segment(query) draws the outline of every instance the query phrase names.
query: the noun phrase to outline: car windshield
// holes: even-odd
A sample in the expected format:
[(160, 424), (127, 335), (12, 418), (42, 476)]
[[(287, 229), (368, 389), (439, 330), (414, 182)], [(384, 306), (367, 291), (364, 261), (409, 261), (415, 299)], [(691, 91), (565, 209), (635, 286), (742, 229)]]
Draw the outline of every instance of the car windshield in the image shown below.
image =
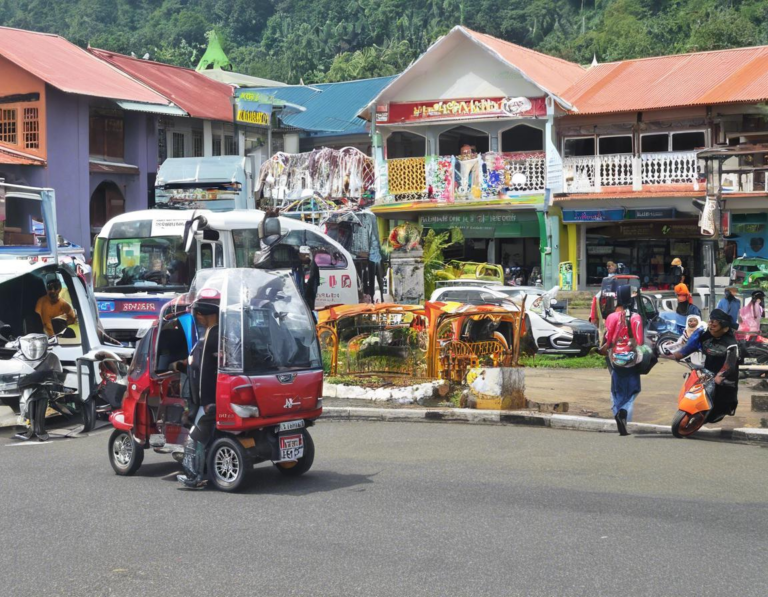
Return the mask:
[(184, 252), (182, 236), (168, 236), (166, 237), (145, 237), (112, 239), (106, 240), (96, 248), (101, 258), (96, 260), (95, 291), (135, 292), (140, 291), (172, 291), (187, 290), (195, 271), (193, 258)]
[(220, 369), (224, 371), (239, 372), (251, 375), (279, 371), (321, 368), (319, 347), (312, 316), (288, 274), (254, 269), (226, 269), (226, 281), (222, 285), (222, 303)]

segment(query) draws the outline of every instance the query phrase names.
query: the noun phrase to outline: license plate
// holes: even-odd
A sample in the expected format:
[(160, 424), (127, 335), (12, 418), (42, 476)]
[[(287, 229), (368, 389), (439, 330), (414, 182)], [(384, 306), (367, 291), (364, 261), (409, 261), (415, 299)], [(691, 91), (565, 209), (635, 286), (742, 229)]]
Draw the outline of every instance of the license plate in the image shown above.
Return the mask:
[(291, 421), (280, 423), (278, 428), (278, 432), (288, 431), (291, 430), (303, 428), (306, 426), (303, 420), (298, 420), (296, 421)]
[(756, 365), (757, 363), (757, 358), (745, 358), (744, 360), (744, 364), (747, 365)]
[(303, 434), (279, 436), (280, 461), (290, 461), (297, 460), (303, 456), (304, 447)]

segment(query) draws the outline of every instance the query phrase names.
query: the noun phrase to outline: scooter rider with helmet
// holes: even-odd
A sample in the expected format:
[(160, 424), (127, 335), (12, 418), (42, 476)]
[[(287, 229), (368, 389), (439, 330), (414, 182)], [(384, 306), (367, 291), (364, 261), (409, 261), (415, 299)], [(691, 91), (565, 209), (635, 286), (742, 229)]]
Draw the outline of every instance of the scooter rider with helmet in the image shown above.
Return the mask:
[(220, 293), (212, 288), (203, 288), (198, 294), (190, 308), (197, 325), (204, 330), (193, 348), (187, 361), (178, 361), (172, 365), (172, 369), (179, 372), (186, 372), (189, 379), (190, 395), (190, 412), (194, 413), (194, 424), (185, 445), (185, 452), (182, 464), (185, 474), (176, 476), (184, 488), (196, 489), (204, 487), (206, 483), (203, 478), (206, 446), (212, 435), (215, 425), (216, 387), (218, 367), (219, 337), (219, 317)]
[[(714, 309), (710, 315), (707, 331), (700, 331), (693, 334), (686, 345), (672, 355), (678, 361), (697, 351), (701, 351), (705, 356), (704, 366), (708, 371), (716, 372), (712, 411), (708, 418), (709, 422), (715, 422), (722, 419), (726, 415), (734, 415), (738, 404), (739, 354), (738, 344), (732, 329), (733, 324), (729, 314), (719, 309)], [(730, 382), (725, 386), (724, 381)]]

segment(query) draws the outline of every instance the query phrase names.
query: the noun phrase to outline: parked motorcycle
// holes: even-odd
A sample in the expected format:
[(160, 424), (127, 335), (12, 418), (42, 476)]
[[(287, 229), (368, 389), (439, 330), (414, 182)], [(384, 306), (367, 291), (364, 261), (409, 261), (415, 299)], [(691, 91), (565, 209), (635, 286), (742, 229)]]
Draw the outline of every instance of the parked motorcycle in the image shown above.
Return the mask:
[[(735, 415), (735, 410), (728, 413), (713, 413), (716, 374), (701, 366), (694, 365), (684, 360), (679, 362), (691, 370), (687, 375), (678, 398), (678, 410), (674, 417), (671, 429), (674, 436), (680, 438), (688, 437), (698, 430), (705, 424), (719, 422), (726, 416), (731, 416)], [(724, 379), (722, 385), (729, 387), (734, 387), (735, 383)]]
[(77, 398), (77, 389), (66, 386), (67, 373), (63, 371), (60, 360), (50, 349), (58, 343), (58, 337), (73, 337), (74, 333), (63, 320), (54, 319), (52, 323), (56, 335), (50, 338), (43, 334), (29, 334), (15, 339), (10, 336), (10, 326), (0, 322), (0, 339), (4, 340), (4, 349), (15, 351), (11, 358), (0, 360), (0, 399), (7, 404), (17, 404), (20, 411), (20, 419), (27, 428), (25, 432), (18, 434), (19, 439), (31, 439), (36, 438), (42, 442), (50, 438), (46, 430), (45, 417), (49, 406), (67, 416), (73, 416), (79, 412), (83, 415), (84, 427), (91, 430), (94, 421), (89, 420), (90, 409)]

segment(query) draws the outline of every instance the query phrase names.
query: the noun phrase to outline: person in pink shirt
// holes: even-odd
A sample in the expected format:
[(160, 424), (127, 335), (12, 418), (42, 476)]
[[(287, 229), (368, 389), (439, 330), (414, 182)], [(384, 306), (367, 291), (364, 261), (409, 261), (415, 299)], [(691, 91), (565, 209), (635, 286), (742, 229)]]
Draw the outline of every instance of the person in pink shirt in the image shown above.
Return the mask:
[(611, 372), (611, 393), (614, 415), (620, 435), (625, 436), (630, 435), (626, 425), (632, 418), (634, 401), (641, 391), (640, 374), (636, 364), (639, 346), (643, 344), (642, 320), (639, 314), (630, 312), (632, 301), (631, 286), (625, 285), (618, 288), (616, 310), (607, 317), (605, 323), (606, 331), (604, 344), (600, 349), (600, 354), (610, 354), (608, 359)]

